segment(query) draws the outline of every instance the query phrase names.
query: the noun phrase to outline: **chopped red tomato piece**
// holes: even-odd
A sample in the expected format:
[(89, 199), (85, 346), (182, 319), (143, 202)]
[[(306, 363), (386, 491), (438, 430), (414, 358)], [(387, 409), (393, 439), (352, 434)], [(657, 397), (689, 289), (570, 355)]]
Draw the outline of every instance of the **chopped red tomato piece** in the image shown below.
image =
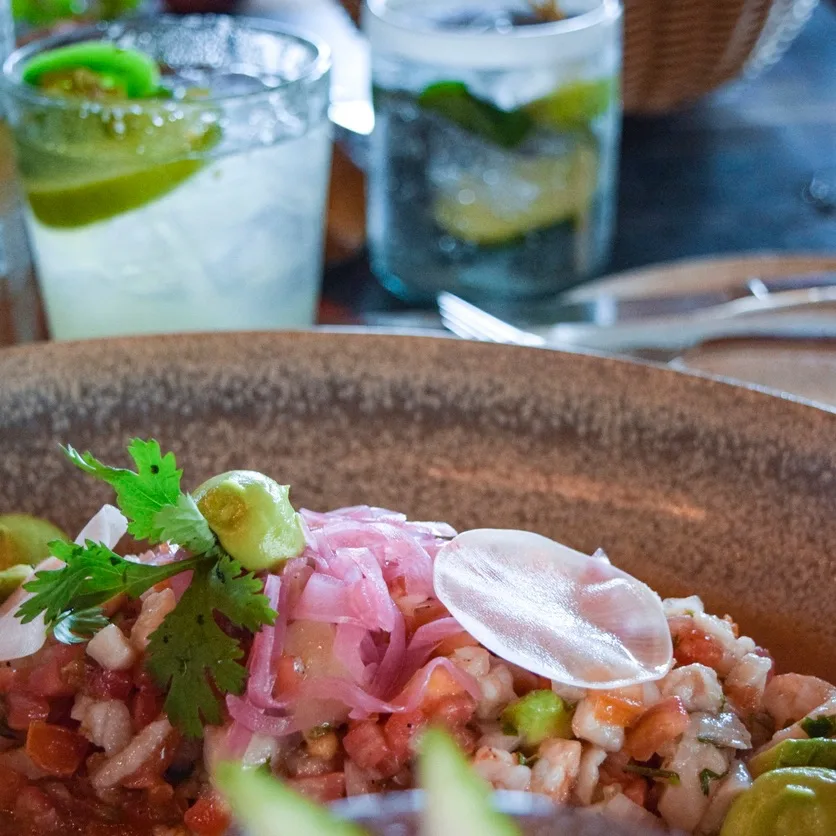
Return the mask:
[(279, 658), (276, 670), (276, 678), (273, 691), (275, 697), (291, 696), (297, 693), (304, 679), (304, 665), (298, 657), (283, 655)]
[(85, 694), (97, 700), (114, 699), (125, 702), (133, 689), (133, 677), (130, 671), (113, 671), (102, 668), (97, 665), (88, 669), (84, 690)]
[(84, 648), (80, 645), (69, 646), (65, 645), (57, 645), (47, 650), (43, 662), (29, 671), (25, 688), (31, 695), (43, 697), (70, 697), (76, 694), (84, 679)]
[(375, 770), (385, 777), (390, 777), (396, 773), (402, 765), (401, 758), (389, 747), (382, 728), (373, 719), (358, 722), (347, 734), (342, 741), (346, 752), (356, 765), (365, 770)]
[(670, 697), (656, 704), (646, 711), (634, 726), (627, 733), (625, 749), (638, 761), (647, 761), (666, 744), (680, 736), (689, 726), (689, 717), (679, 697)]
[(427, 717), (421, 712), (409, 712), (411, 713), (393, 714), (386, 720), (383, 730), (386, 742), (393, 753), (405, 762), (411, 757), (414, 752), (415, 738), (427, 727)]
[(463, 692), (443, 697), (429, 709), (428, 713), (431, 718), (449, 728), (465, 725), (471, 720), (476, 710), (476, 702), (469, 693)]
[(7, 716), (6, 721), (9, 727), (13, 729), (23, 731), (27, 730), (32, 722), (47, 719), (50, 712), (50, 706), (47, 700), (39, 697), (35, 697), (25, 693), (14, 691), (7, 696)]
[(150, 688), (142, 687), (133, 695), (131, 702), (131, 714), (135, 731), (140, 730), (158, 718), (163, 709), (164, 697), (155, 687)]
[(722, 661), (724, 654), (723, 648), (717, 640), (696, 626), (692, 626), (676, 631), (674, 645), (674, 657), (677, 663), (682, 666), (697, 663), (716, 669)]
[(222, 836), (228, 829), (231, 817), (229, 809), (223, 800), (213, 791), (201, 796), (189, 810), (184, 814), (184, 825), (197, 836)]
[(52, 775), (66, 777), (75, 773), (83, 761), (88, 749), (88, 743), (86, 739), (69, 729), (40, 721), (36, 721), (29, 726), (26, 742), (26, 751), (33, 763), (44, 771)]
[(320, 803), (332, 802), (345, 796), (345, 778), (343, 772), (330, 772), (322, 775), (289, 779), (287, 782), (290, 787), (302, 795)]
[(14, 810), (17, 799), (22, 790), (27, 784), (25, 777), (18, 773), (4, 766), (0, 765), (0, 810), (7, 812)]
[(640, 717), (645, 711), (644, 705), (637, 701), (609, 694), (603, 693), (594, 697), (593, 710), (595, 719), (601, 722), (623, 727), (627, 727)]
[(16, 820), (23, 827), (24, 831), (28, 830), (42, 834), (47, 834), (57, 831), (60, 826), (59, 814), (54, 805), (43, 791), (33, 786), (23, 788), (17, 799), (14, 812)]

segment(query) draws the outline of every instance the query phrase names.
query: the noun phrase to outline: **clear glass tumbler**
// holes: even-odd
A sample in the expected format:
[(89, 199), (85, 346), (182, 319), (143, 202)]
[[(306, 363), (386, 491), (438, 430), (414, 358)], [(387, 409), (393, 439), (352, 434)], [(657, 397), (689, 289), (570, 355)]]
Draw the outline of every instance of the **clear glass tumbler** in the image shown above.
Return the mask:
[(544, 20), (540, 4), (523, 0), (367, 0), (363, 23), (371, 44), (376, 122), (369, 157), (369, 240), (373, 270), (384, 285), (402, 297), (418, 300), (431, 298), (440, 290), (451, 290), (477, 303), (498, 300), (527, 300), (549, 297), (600, 272), (607, 262), (612, 234), (620, 125), (621, 10), (619, 0), (560, 0), (560, 20)]
[[(328, 97), (329, 55), (326, 47), (289, 33), (222, 16), (164, 17), (107, 24), (32, 44), (14, 53), (4, 64), (5, 100), (26, 199), (27, 224), (52, 337), (62, 339), (126, 334), (225, 329), (261, 329), (310, 325), (314, 321), (322, 271), (324, 219), (331, 149)], [(50, 94), (21, 80), (26, 63), (49, 48), (86, 41), (105, 41), (147, 53), (161, 66), (163, 95), (130, 100)]]

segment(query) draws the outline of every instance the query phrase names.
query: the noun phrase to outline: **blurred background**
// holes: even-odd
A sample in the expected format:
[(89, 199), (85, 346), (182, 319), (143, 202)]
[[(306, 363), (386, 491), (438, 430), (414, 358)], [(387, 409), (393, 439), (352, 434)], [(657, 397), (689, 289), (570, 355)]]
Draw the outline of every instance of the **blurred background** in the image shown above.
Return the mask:
[[(520, 325), (550, 317), (552, 299), (584, 298), (583, 286), (631, 295), (688, 292), (738, 283), (749, 278), (829, 272), (836, 267), (836, 4), (811, 0), (701, 0), (687, 5), (656, 0), (625, 0), (623, 23), (623, 67), (618, 3), (564, 2), (561, 16), (584, 21), (598, 5), (616, 16), (589, 26), (584, 40), (555, 33), (577, 54), (557, 89), (544, 98), (533, 76), (512, 82), (479, 65), (438, 70), (439, 58), (415, 59), (425, 45), (396, 41), (386, 10), (367, 16), (367, 35), (360, 32), (361, 0), (173, 0), (150, 4), (134, 0), (13, 0), (17, 42), (22, 43), (94, 21), (126, 15), (225, 13), (306, 33), (332, 51), (330, 116), (335, 140), (327, 199), (318, 322), (437, 327), (436, 293), (448, 290)], [(17, 189), (9, 138), (2, 133), (0, 153), (0, 211), (3, 227), (0, 339), (6, 343), (44, 337), (48, 334), (19, 215), (11, 210)], [(469, 159), (463, 163), (452, 151), (479, 116), (496, 134), (464, 147)], [(535, 131), (516, 148), (507, 144), (508, 116), (524, 115)], [(514, 188), (533, 185), (543, 193), (513, 210)], [(414, 143), (416, 112), (422, 127), (420, 152), (408, 159), (404, 149)], [(411, 93), (403, 83), (404, 71), (422, 77), (422, 90)], [(627, 282), (600, 284), (600, 278), (628, 271)], [(686, 260), (683, 266), (643, 272), (643, 268)], [(519, 59), (508, 52), (509, 68)], [(711, 258), (692, 266), (688, 259)]]

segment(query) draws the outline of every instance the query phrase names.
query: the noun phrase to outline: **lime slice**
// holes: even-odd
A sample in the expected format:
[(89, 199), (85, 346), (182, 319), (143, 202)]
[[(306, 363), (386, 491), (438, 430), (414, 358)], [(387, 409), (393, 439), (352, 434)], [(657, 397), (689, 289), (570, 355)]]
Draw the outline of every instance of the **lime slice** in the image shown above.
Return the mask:
[(74, 228), (97, 222), (140, 207), (165, 195), (194, 174), (205, 164), (200, 159), (186, 159), (169, 163), (156, 165), (116, 177), (71, 185), (31, 187), (27, 190), (27, 197), (33, 213), (38, 220), (45, 225), (57, 228)]
[(49, 555), (48, 544), (53, 541), (66, 539), (66, 534), (48, 521), (25, 514), (0, 514), (0, 570), (4, 570), (19, 564), (35, 565)]
[(568, 220), (573, 220), (587, 212), (597, 184), (598, 155), (592, 146), (581, 144), (570, 154), (559, 158), (545, 157), (515, 160), (504, 177), (531, 191), (531, 198), (523, 200), (510, 200), (501, 186), (487, 185), (481, 177), (465, 173), (452, 187), (440, 193), (434, 207), (434, 219), (440, 227), (455, 238), (478, 245), (501, 245), (533, 231), (550, 227)]
[(593, 120), (607, 111), (611, 105), (616, 94), (616, 85), (613, 77), (587, 81), (577, 81), (560, 88), (552, 94), (529, 104), (525, 107), (525, 112), (538, 124), (545, 127), (561, 130), (573, 130), (587, 126)]
[(98, 77), (101, 91), (117, 92), (127, 98), (143, 98), (157, 94), (160, 86), (160, 71), (156, 62), (148, 55), (137, 50), (119, 48), (115, 44), (99, 41), (90, 41), (56, 48), (37, 55), (24, 66), (22, 77), (24, 82), (63, 95), (81, 94), (86, 96), (90, 94), (91, 77)]
[[(167, 194), (204, 167), (206, 160), (201, 156), (219, 142), (222, 131), (215, 125), (201, 125), (199, 129), (189, 122), (168, 123), (147, 133), (141, 129), (141, 124), (151, 125), (151, 115), (134, 114), (132, 128), (119, 138), (93, 140), (75, 145), (73, 160), (63, 171), (54, 156), (44, 157), (36, 150), (24, 145), (19, 148), (27, 199), (34, 216), (44, 225), (56, 228), (76, 228), (107, 219), (141, 207)], [(151, 159), (144, 164), (137, 148), (143, 142)]]

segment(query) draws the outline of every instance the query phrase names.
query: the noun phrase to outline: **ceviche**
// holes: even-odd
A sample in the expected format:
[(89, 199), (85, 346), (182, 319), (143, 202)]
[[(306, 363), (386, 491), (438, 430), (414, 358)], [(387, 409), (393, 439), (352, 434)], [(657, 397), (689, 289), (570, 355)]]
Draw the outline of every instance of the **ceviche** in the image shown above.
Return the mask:
[[(538, 793), (561, 805), (584, 807), (646, 831), (666, 828), (704, 836), (766, 836), (787, 832), (836, 834), (836, 687), (814, 677), (775, 670), (769, 652), (741, 633), (732, 617), (707, 614), (699, 597), (665, 600), (599, 552), (588, 556), (531, 532), (484, 529), (459, 533), (443, 522), (411, 521), (397, 512), (362, 505), (325, 512), (293, 509), (288, 488), (252, 470), (227, 472), (186, 493), (173, 453), (163, 454), (157, 441), (134, 440), (129, 447), (133, 470), (114, 468), (67, 446), (71, 463), (114, 488), (117, 506), (106, 505), (72, 542), (47, 522), (16, 514), (0, 516), (0, 830), (0, 835), (222, 836), (232, 815), (215, 777), (228, 760), (273, 776), (293, 791), (319, 802), (416, 786), (415, 753), (429, 727), (442, 727), (486, 784), (496, 789)], [(138, 554), (120, 554), (119, 544), (127, 534), (149, 546)]]

